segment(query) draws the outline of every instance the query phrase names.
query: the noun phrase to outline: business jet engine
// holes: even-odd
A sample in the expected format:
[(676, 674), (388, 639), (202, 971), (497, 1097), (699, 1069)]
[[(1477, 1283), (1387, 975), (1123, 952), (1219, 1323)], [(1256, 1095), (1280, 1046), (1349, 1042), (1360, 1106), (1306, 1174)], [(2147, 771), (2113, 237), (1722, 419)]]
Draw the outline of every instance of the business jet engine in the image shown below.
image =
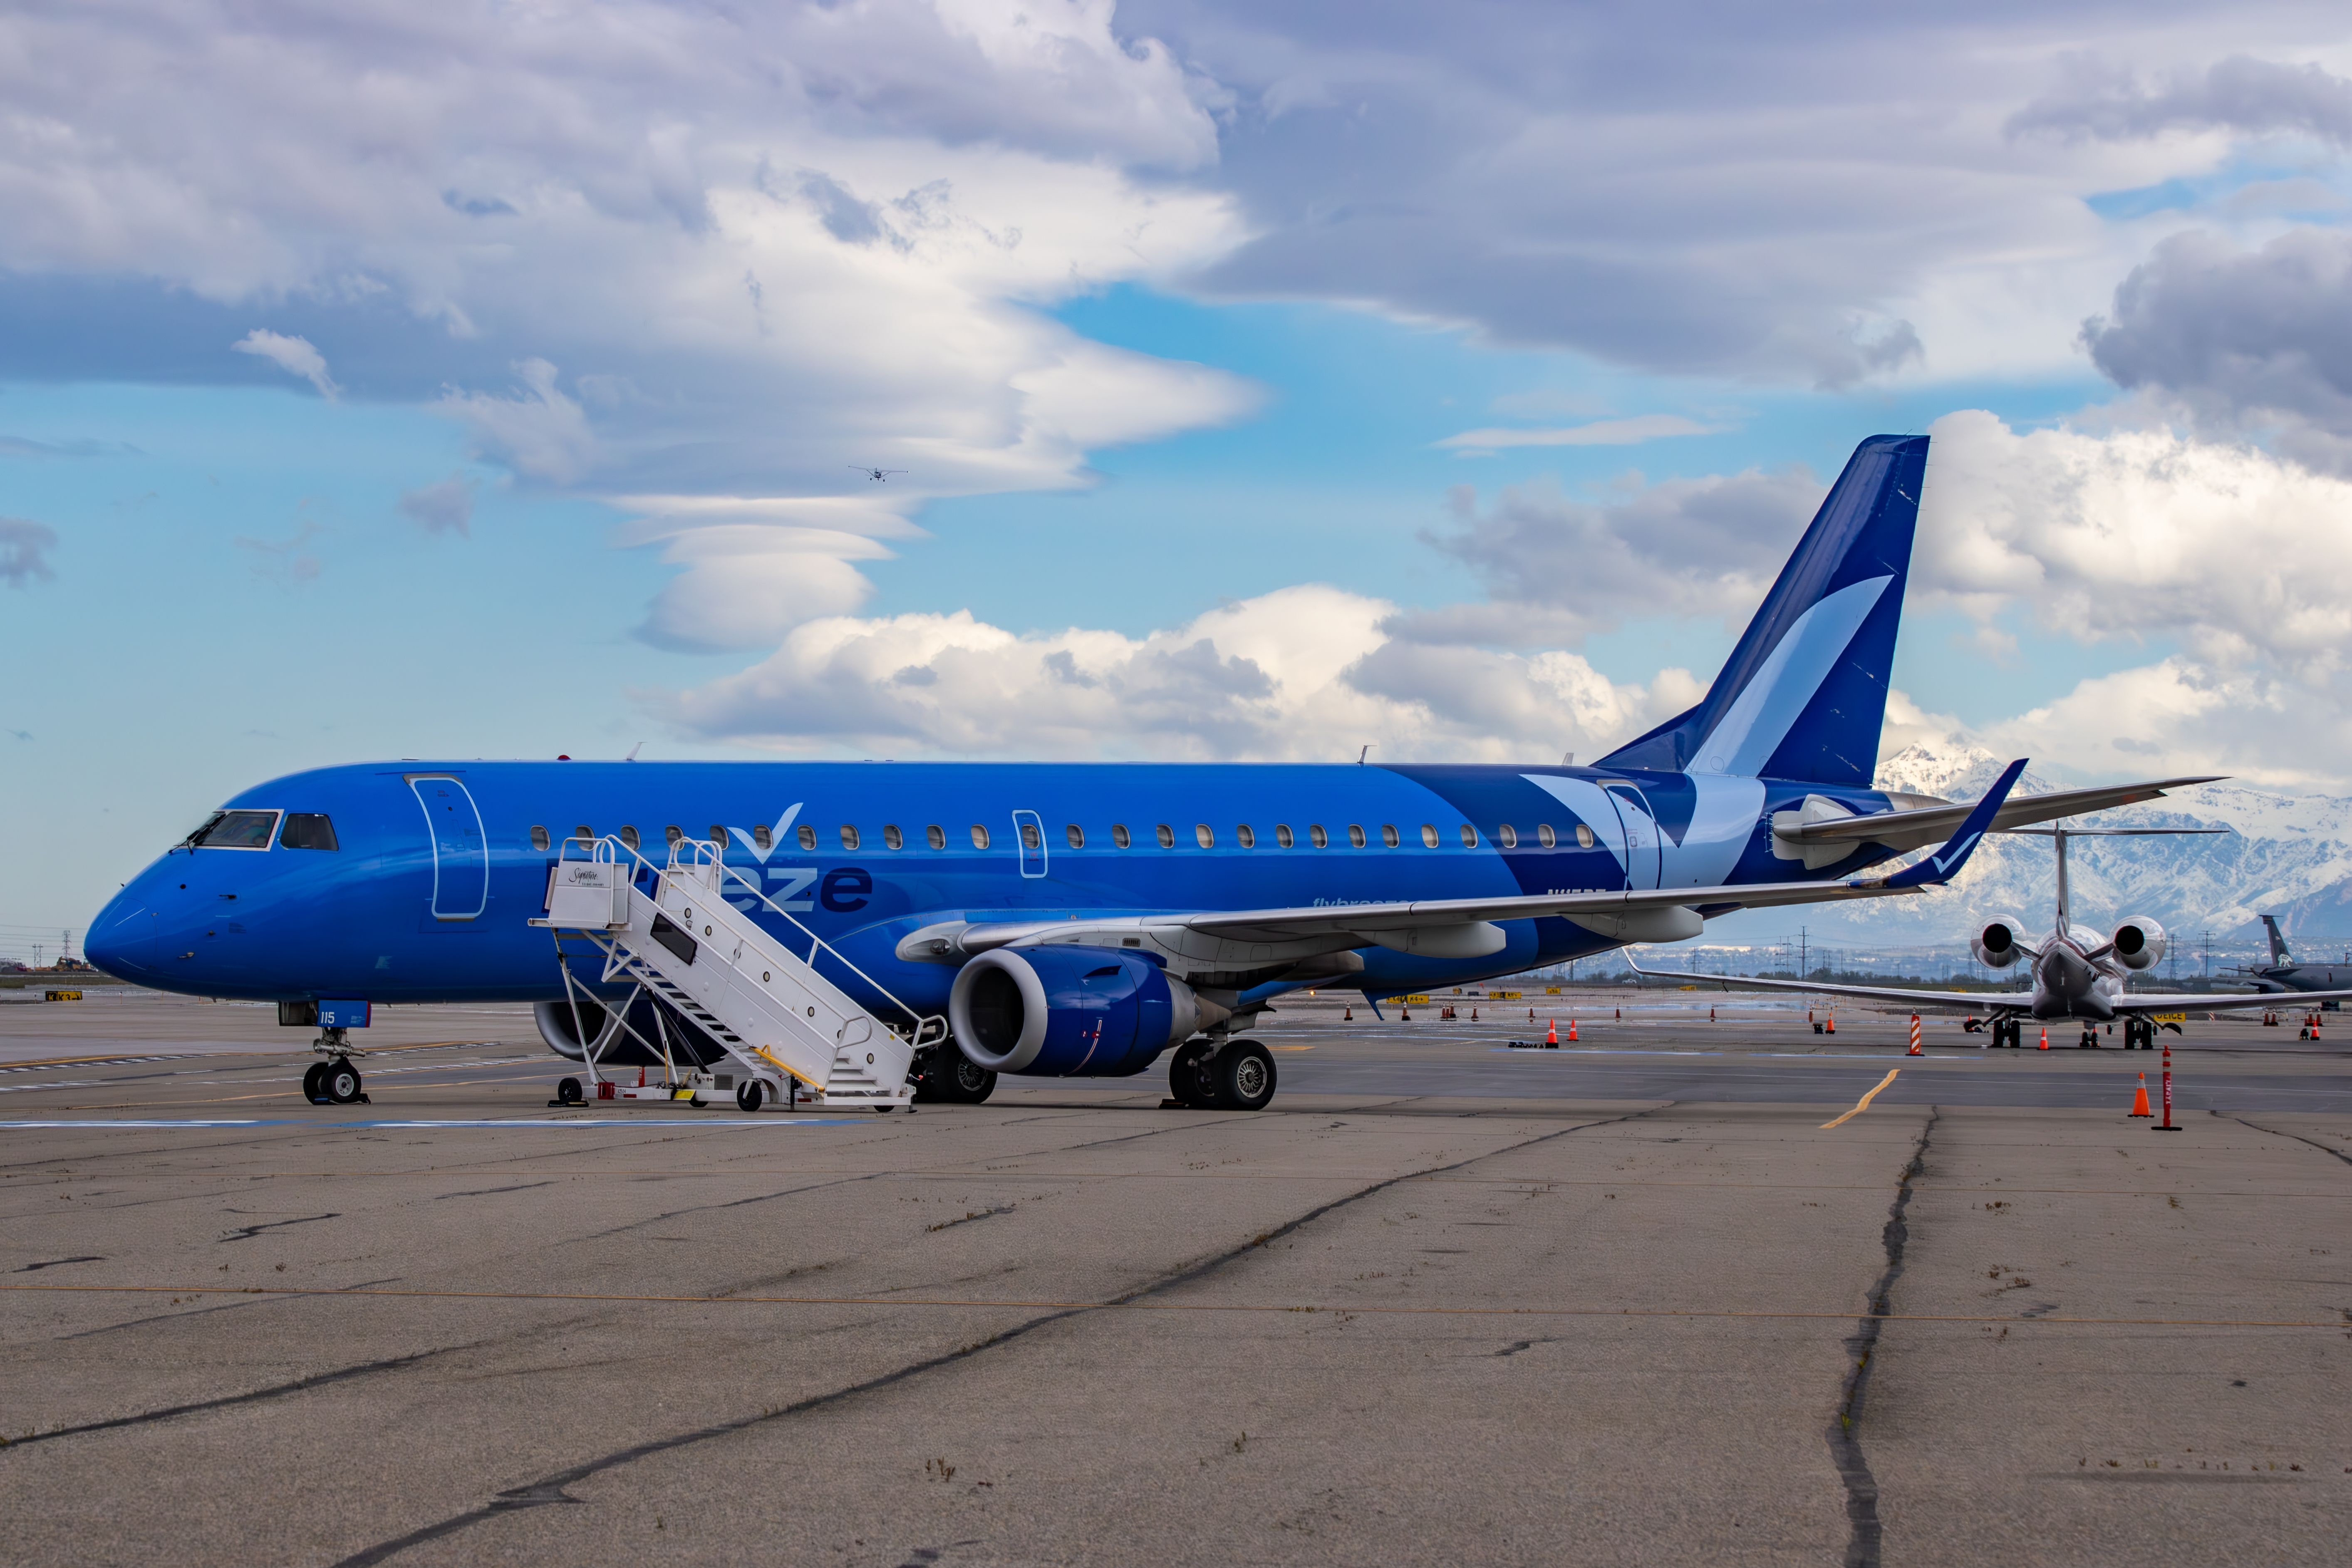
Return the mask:
[(1999, 969), (2013, 964), (2029, 953), (2019, 939), (2020, 923), (2011, 917), (2000, 917), (1987, 922), (1971, 939), (1970, 947), (1977, 960), (1989, 967)]
[(2116, 960), (2130, 971), (2142, 971), (2150, 968), (2163, 957), (2167, 943), (2166, 933), (2158, 922), (2145, 918), (2134, 918), (2117, 926), (2112, 938), (2113, 952)]
[(950, 994), (949, 1019), (956, 1041), (966, 1058), (992, 1072), (1043, 1076), (1128, 1076), (1142, 1071), (1170, 1045), (1181, 1043), (1225, 1013), (1139, 953), (1114, 949), (1056, 943), (988, 951), (961, 967)]

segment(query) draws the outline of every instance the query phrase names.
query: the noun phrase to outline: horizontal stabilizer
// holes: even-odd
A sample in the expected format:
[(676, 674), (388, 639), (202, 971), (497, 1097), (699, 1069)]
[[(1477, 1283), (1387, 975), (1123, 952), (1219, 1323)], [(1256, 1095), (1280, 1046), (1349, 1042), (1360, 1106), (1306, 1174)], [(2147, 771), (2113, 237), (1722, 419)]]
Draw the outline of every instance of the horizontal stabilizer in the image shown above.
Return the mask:
[[(1864, 816), (1854, 816), (1774, 827), (1775, 837), (1792, 844), (1875, 844), (1900, 853), (1951, 837), (1972, 811), (1973, 805), (1956, 804)], [(2008, 800), (1995, 816), (1990, 830), (1996, 831), (2162, 798), (2170, 790), (2217, 780), (2227, 775), (2205, 775), (2038, 795)]]

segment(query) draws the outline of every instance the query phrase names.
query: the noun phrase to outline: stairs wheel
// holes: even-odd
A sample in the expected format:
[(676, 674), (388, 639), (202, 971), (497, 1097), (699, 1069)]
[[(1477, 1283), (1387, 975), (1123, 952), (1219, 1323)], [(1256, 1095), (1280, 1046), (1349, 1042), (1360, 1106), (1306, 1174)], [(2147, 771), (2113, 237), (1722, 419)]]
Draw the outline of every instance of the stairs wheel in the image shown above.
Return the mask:
[(766, 1095), (765, 1086), (757, 1079), (746, 1079), (736, 1090), (736, 1100), (740, 1110), (748, 1113), (756, 1113), (761, 1110)]
[(559, 1103), (570, 1105), (583, 1104), (585, 1100), (583, 1085), (578, 1078), (567, 1077), (560, 1081), (556, 1089), (556, 1097)]

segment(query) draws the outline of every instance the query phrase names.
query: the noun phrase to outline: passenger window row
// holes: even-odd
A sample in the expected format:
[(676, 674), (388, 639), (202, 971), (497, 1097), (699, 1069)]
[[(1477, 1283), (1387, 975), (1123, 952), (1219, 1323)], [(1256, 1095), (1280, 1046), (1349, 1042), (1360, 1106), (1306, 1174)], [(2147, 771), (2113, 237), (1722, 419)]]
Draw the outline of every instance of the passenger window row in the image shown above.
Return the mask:
[[(1502, 824), (1496, 828), (1491, 841), (1506, 850), (1521, 847), (1520, 836), (1513, 825)], [(858, 827), (843, 824), (836, 832), (840, 849), (858, 851), (864, 842)], [(802, 850), (814, 852), (820, 845), (816, 827), (803, 823), (796, 830), (796, 842)], [(906, 847), (906, 836), (895, 823), (882, 827), (882, 847), (895, 851)], [(1244, 850), (1258, 847), (1258, 834), (1250, 824), (1235, 827), (1233, 840)], [(1202, 850), (1217, 847), (1216, 829), (1201, 823), (1193, 827), (1193, 840)], [(1546, 850), (1558, 847), (1559, 837), (1550, 824), (1536, 825), (1535, 842)], [(937, 824), (924, 827), (924, 841), (933, 851), (946, 848), (947, 832)], [(1315, 849), (1328, 847), (1331, 836), (1321, 824), (1307, 826), (1306, 839)], [(1286, 849), (1296, 847), (1297, 837), (1289, 825), (1277, 823), (1273, 830), (1275, 846)], [(750, 836), (754, 847), (764, 853), (773, 846), (771, 829), (765, 824), (755, 826)], [(1023, 824), (1019, 830), (1021, 843), (1027, 849), (1042, 849), (1043, 840), (1036, 826)], [(1160, 848), (1174, 848), (1178, 835), (1169, 824), (1158, 824), (1153, 833)], [(1435, 825), (1422, 824), (1418, 832), (1424, 847), (1440, 848), (1444, 839)], [(1134, 841), (1126, 824), (1113, 824), (1110, 833), (1112, 846), (1124, 851)], [(978, 850), (991, 847), (990, 829), (977, 823), (969, 828), (971, 845)], [(1068, 848), (1084, 849), (1087, 841), (1084, 828), (1073, 823), (1064, 829)], [(1381, 844), (1387, 848), (1400, 847), (1403, 839), (1395, 824), (1380, 826)], [(1360, 849), (1369, 844), (1365, 827), (1350, 823), (1346, 829), (1348, 846)], [(531, 847), (543, 852), (552, 846), (548, 828), (536, 825), (530, 830)], [(1590, 826), (1578, 823), (1572, 833), (1579, 848), (1591, 848), (1597, 841)], [(1481, 843), (1477, 829), (1466, 823), (1458, 826), (1461, 847), (1474, 849)], [(623, 826), (617, 836), (630, 851), (639, 849), (640, 837), (635, 826)], [(667, 844), (674, 847), (686, 837), (681, 827), (672, 824), (663, 830)], [(596, 837), (588, 825), (579, 825), (572, 837), (583, 846)], [(724, 826), (713, 824), (709, 840), (724, 845), (730, 836)], [(302, 847), (335, 847), (330, 826), (323, 844)]]

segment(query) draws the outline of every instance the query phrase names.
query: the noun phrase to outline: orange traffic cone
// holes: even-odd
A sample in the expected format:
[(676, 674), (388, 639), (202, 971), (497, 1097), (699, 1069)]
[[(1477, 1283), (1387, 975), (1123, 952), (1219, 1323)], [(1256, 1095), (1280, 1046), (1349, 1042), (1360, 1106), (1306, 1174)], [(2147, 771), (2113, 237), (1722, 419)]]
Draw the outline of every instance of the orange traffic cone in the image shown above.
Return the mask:
[(2040, 1034), (2040, 1041), (2038, 1048), (2045, 1051), (2050, 1048), (2045, 1024), (2042, 1028)]
[(1351, 1005), (1343, 1008), (1343, 1021), (1352, 1021), (1352, 1010)]
[(1572, 1016), (1567, 1040), (1572, 1043), (1577, 1041), (1579, 1037), (1578, 1028), (1576, 1021)]
[(1827, 1016), (1824, 1027), (1824, 1033), (1834, 1035), (1834, 1019), (1833, 1011)]
[(1548, 1028), (1546, 1045), (1549, 1047), (1558, 1047), (1559, 1039), (1556, 1020), (1549, 1020), (1548, 1024)]
[(2139, 1074), (2133, 1109), (2128, 1114), (2130, 1118), (2152, 1119), (2154, 1114), (2150, 1107), (2145, 1082), (2145, 1072)]

